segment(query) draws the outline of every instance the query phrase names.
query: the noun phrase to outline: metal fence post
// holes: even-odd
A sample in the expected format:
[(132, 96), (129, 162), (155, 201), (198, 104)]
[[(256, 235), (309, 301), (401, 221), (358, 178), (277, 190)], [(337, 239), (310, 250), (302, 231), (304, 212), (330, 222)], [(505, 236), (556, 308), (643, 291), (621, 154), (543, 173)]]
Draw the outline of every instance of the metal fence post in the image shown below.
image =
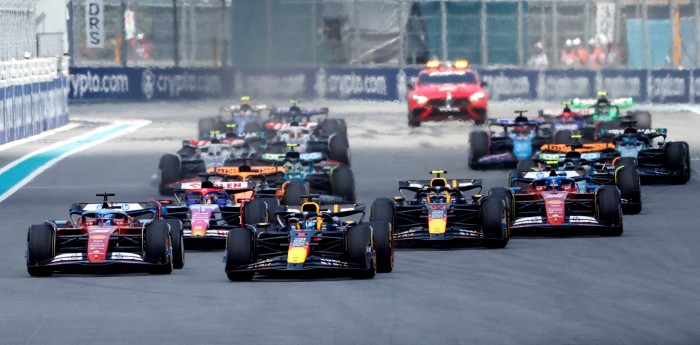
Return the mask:
[(399, 8), (398, 20), (399, 40), (399, 68), (403, 70), (405, 63), (405, 25), (401, 25), (404, 23), (403, 12), (404, 6), (404, 0), (398, 0)]
[(480, 18), (481, 34), (481, 43), (480, 41), (481, 49), (481, 64), (484, 65), (488, 64), (488, 54), (487, 31), (487, 13), (486, 2), (485, 0), (481, 0), (481, 14)]
[(553, 1), (552, 4), (552, 38), (552, 43), (553, 49), (558, 55), (559, 50), (558, 43), (559, 45), (558, 30), (558, 24), (557, 5), (556, 1)]
[(642, 24), (643, 46), (643, 67), (647, 70), (650, 66), (649, 60), (650, 56), (650, 44), (649, 40), (648, 23), (647, 21), (648, 17), (648, 5), (646, 1), (643, 1), (642, 6), (642, 18), (641, 22)]
[(318, 50), (316, 28), (317, 28), (317, 0), (311, 0), (311, 12), (310, 35), (312, 51), (311, 62), (313, 66), (317, 66), (317, 52)]
[(446, 0), (441, 0), (440, 6), (441, 22), (441, 55), (442, 60), (448, 60), (448, 53), (447, 46), (448, 42), (447, 33), (447, 17)]
[(174, 66), (178, 68), (180, 64), (179, 49), (179, 34), (178, 21), (177, 0), (172, 0), (173, 10), (172, 9), (173, 21), (173, 48), (174, 54), (173, 52)]
[(127, 60), (128, 54), (127, 52), (128, 46), (126, 38), (126, 30), (124, 20), (124, 16), (127, 9), (127, 5), (125, 0), (122, 0), (120, 8), (120, 30), (119, 36), (121, 41), (117, 43), (121, 45), (120, 56), (121, 67), (127, 67)]
[[(518, 0), (517, 7), (517, 33), (518, 65), (523, 66), (525, 61), (524, 60), (524, 49), (523, 42), (524, 44), (523, 35), (523, 7), (522, 0)], [(544, 44), (544, 42), (541, 43)]]
[(265, 0), (265, 5), (266, 19), (265, 17), (267, 35), (266, 36), (266, 50), (265, 48), (266, 56), (266, 65), (268, 66), (271, 64), (272, 58), (273, 41), (272, 32), (271, 15), (270, 0)]

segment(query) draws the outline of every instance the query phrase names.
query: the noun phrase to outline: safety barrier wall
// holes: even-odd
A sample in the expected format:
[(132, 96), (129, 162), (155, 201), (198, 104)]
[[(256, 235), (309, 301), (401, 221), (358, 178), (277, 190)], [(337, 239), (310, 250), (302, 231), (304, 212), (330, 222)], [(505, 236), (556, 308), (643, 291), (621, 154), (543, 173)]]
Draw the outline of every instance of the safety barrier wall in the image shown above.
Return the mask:
[[(162, 68), (73, 68), (69, 77), (70, 100), (130, 100), (215, 98), (248, 95), (260, 98), (296, 98), (355, 99), (393, 101), (404, 100), (408, 91), (407, 84), (418, 75), (420, 68), (384, 68), (309, 67), (303, 68), (259, 69), (235, 69), (212, 68), (206, 69)], [(605, 90), (613, 97), (633, 97), (636, 102), (673, 103), (700, 103), (700, 70), (674, 70), (668, 69), (648, 70), (609, 69), (598, 71), (570, 69), (566, 70), (533, 70), (509, 68), (476, 68), (482, 80), (487, 82), (491, 99), (496, 101), (515, 100), (531, 101), (535, 100), (558, 101), (578, 97), (595, 97), (596, 91)]]
[(67, 78), (59, 69), (58, 59), (53, 58), (0, 62), (0, 144), (37, 134), (63, 125), (68, 122), (67, 85)]

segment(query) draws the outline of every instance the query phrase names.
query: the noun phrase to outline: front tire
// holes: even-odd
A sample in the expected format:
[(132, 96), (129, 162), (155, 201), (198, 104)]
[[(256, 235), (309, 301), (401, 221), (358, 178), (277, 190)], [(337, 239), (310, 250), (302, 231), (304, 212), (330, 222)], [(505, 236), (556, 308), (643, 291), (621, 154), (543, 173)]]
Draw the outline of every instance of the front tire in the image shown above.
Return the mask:
[(606, 185), (597, 188), (595, 193), (596, 213), (596, 218), (601, 222), (609, 226), (603, 231), (602, 236), (620, 236), (623, 232), (623, 228), (621, 204), (620, 200), (621, 196), (619, 189), (616, 186)]
[(469, 152), (469, 167), (472, 169), (478, 169), (478, 160), (483, 157), (487, 155), (489, 151), (489, 144), (490, 140), (487, 132), (481, 130), (471, 131), (469, 138), (470, 145)]
[(331, 182), (332, 192), (334, 195), (342, 197), (345, 202), (354, 203), (356, 199), (355, 192), (355, 184), (354, 175), (351, 169), (347, 166), (338, 166), (331, 170), (330, 178)]
[(621, 198), (626, 200), (630, 203), (621, 203), (623, 214), (636, 214), (640, 213), (642, 209), (641, 190), (641, 185), (638, 170), (633, 166), (624, 165), (624, 166), (615, 171), (615, 182), (620, 191)]
[(170, 229), (167, 222), (160, 220), (156, 220), (147, 225), (145, 232), (145, 241), (146, 241), (144, 257), (154, 264), (148, 272), (152, 274), (170, 274), (173, 270), (173, 261), (170, 255), (171, 247)]
[(687, 143), (683, 142), (669, 142), (664, 147), (665, 166), (668, 171), (679, 173), (670, 178), (670, 182), (673, 184), (684, 184), (688, 182), (690, 178), (690, 168), (689, 151)]
[(286, 186), (284, 190), (283, 200), (285, 205), (294, 206), (301, 205), (304, 201), (303, 195), (309, 195), (309, 188), (306, 182), (300, 181), (290, 181)]
[(226, 260), (225, 271), (229, 280), (232, 281), (248, 281), (253, 280), (254, 272), (250, 271), (233, 271), (253, 262), (253, 235), (250, 230), (241, 228), (235, 228), (230, 230), (227, 236), (226, 253)]
[(369, 224), (364, 223), (356, 226), (348, 230), (347, 235), (347, 239), (348, 261), (360, 267), (357, 271), (353, 272), (352, 277), (359, 279), (368, 279), (373, 278), (376, 274), (376, 254), (374, 251), (373, 231)]
[(173, 195), (173, 190), (168, 185), (180, 180), (180, 176), (181, 164), (180, 159), (177, 155), (171, 154), (165, 154), (160, 158), (159, 167), (160, 174), (159, 187), (159, 191), (160, 195), (166, 196)]
[(27, 243), (27, 269), (30, 276), (51, 276), (53, 273), (53, 268), (46, 266), (36, 266), (40, 263), (52, 259), (55, 255), (54, 249), (55, 235), (55, 231), (51, 225), (44, 223), (45, 224), (31, 225), (28, 230)]
[(481, 203), (482, 225), (482, 230), (485, 236), (490, 238), (483, 241), (484, 248), (495, 249), (505, 248), (509, 241), (509, 234), (507, 220), (506, 200), (495, 196), (485, 196)]

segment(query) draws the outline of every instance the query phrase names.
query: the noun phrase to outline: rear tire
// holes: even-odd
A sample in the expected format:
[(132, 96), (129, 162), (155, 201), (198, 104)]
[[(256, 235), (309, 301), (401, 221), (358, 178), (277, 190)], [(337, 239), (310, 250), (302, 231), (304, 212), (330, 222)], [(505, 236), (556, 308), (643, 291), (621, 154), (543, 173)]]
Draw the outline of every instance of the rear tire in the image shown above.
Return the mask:
[(296, 206), (300, 205), (304, 202), (303, 195), (309, 195), (309, 188), (306, 182), (300, 181), (290, 181), (286, 186), (284, 192), (283, 200), (285, 205), (292, 206)]
[(356, 199), (355, 192), (355, 184), (354, 175), (351, 169), (347, 166), (340, 165), (332, 169), (330, 175), (332, 195), (341, 196), (345, 202), (354, 203)]
[(557, 144), (569, 144), (572, 142), (571, 135), (572, 137), (572, 132), (573, 131), (564, 129), (565, 130), (560, 130), (555, 133), (554, 138), (554, 143)]
[(371, 258), (368, 258), (368, 249), (374, 251), (373, 234), (372, 229), (369, 224), (364, 223), (356, 226), (348, 230), (347, 235), (347, 239), (348, 261), (362, 268), (352, 273), (352, 277), (359, 279), (368, 279), (373, 278), (376, 274), (376, 253), (372, 253)]
[(198, 131), (200, 139), (207, 139), (211, 138), (211, 131), (219, 130), (219, 122), (217, 118), (211, 117), (205, 117), (198, 120)]
[(482, 227), (484, 235), (496, 239), (485, 239), (483, 244), (485, 248), (494, 249), (506, 248), (509, 240), (509, 234), (507, 220), (507, 212), (505, 202), (503, 199), (491, 196), (485, 196), (481, 203)]
[(166, 186), (180, 180), (180, 174), (181, 164), (180, 159), (177, 155), (171, 154), (165, 154), (160, 158), (159, 167), (160, 174), (159, 187), (159, 191), (160, 195), (166, 196), (174, 194), (172, 188)]
[(250, 271), (232, 271), (242, 266), (252, 263), (253, 257), (253, 235), (250, 230), (241, 228), (235, 228), (230, 230), (227, 236), (226, 253), (226, 260), (225, 271), (229, 280), (232, 281), (248, 281), (253, 280), (254, 272)]
[(185, 252), (183, 230), (183, 226), (182, 222), (178, 219), (164, 219), (163, 221), (167, 223), (170, 227), (170, 233), (172, 249), (172, 253), (173, 269), (182, 269), (185, 264)]
[(375, 251), (376, 261), (377, 273), (387, 273), (392, 272), (394, 264), (394, 247), (392, 226), (391, 223), (384, 221), (375, 221), (369, 222), (374, 234)]
[(268, 205), (264, 200), (256, 198), (247, 203), (243, 207), (243, 225), (255, 225), (259, 223), (268, 223)]
[(490, 140), (487, 132), (481, 130), (471, 131), (469, 138), (470, 145), (469, 152), (469, 160), (468, 164), (471, 169), (478, 169), (478, 160), (483, 157), (487, 155), (489, 151), (489, 144)]
[(31, 225), (28, 230), (27, 243), (27, 269), (30, 276), (51, 276), (53, 273), (53, 268), (46, 266), (35, 266), (39, 263), (52, 259), (55, 255), (54, 249), (55, 235), (54, 228), (50, 225), (45, 223), (43, 224)]
[(670, 179), (670, 183), (675, 184), (684, 184), (688, 182), (690, 178), (690, 169), (689, 152), (687, 143), (683, 142), (669, 142), (664, 147), (665, 167), (671, 172), (679, 173), (679, 175), (672, 176)]
[(623, 232), (623, 228), (621, 204), (620, 200), (621, 196), (619, 189), (615, 186), (605, 185), (597, 188), (595, 193), (596, 213), (596, 218), (600, 221), (611, 225), (600, 234), (606, 236), (620, 236)]
[(330, 136), (336, 134), (347, 134), (347, 129), (344, 123), (342, 123), (337, 119), (327, 119), (323, 122), (322, 127), (323, 135)]
[(505, 202), (507, 215), (507, 221), (510, 225), (514, 219), (514, 211), (515, 213), (514, 204), (514, 198), (512, 190), (507, 188), (501, 187), (493, 187), (489, 192), (489, 197), (499, 198)]
[(154, 274), (170, 274), (173, 270), (173, 261), (169, 254), (172, 248), (168, 245), (171, 243), (170, 233), (170, 229), (167, 222), (160, 220), (155, 220), (145, 227), (145, 239), (146, 243), (144, 256), (147, 259), (156, 263), (149, 269), (149, 273)]
[(344, 164), (350, 165), (349, 150), (349, 144), (347, 136), (344, 134), (337, 134), (330, 137), (328, 147), (328, 155), (329, 159), (337, 161)]
[(627, 200), (632, 203), (630, 204), (621, 203), (623, 214), (636, 214), (640, 213), (642, 209), (641, 190), (641, 185), (638, 170), (633, 166), (625, 165), (615, 172), (615, 182), (620, 191), (621, 198)]
[(390, 223), (393, 227), (395, 216), (395, 202), (388, 198), (379, 198), (374, 200), (371, 206), (370, 211), (370, 221), (382, 221)]

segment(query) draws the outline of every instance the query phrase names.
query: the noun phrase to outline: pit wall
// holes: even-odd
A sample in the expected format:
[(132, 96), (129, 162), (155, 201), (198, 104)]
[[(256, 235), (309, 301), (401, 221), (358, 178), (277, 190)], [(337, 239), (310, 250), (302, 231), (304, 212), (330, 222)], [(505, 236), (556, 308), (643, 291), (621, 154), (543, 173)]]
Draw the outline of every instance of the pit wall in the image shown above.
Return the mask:
[[(244, 69), (124, 68), (73, 68), (69, 77), (69, 99), (75, 101), (105, 101), (124, 100), (135, 101), (216, 98), (248, 95), (258, 98), (281, 98), (404, 101), (408, 90), (406, 84), (416, 77), (420, 69), (327, 67), (323, 68)], [(482, 80), (487, 82), (491, 100), (500, 101), (510, 100), (531, 101), (535, 100), (556, 101), (578, 97), (595, 97), (597, 91), (604, 90), (612, 97), (632, 97), (638, 103), (700, 103), (700, 70), (605, 70), (599, 71), (577, 70), (548, 70), (544, 71), (503, 68), (476, 68)]]
[(59, 60), (55, 58), (42, 58), (36, 59), (0, 62), (0, 144), (20, 139), (46, 131), (63, 125), (68, 122), (68, 105), (67, 98), (68, 90), (67, 75), (61, 72)]

